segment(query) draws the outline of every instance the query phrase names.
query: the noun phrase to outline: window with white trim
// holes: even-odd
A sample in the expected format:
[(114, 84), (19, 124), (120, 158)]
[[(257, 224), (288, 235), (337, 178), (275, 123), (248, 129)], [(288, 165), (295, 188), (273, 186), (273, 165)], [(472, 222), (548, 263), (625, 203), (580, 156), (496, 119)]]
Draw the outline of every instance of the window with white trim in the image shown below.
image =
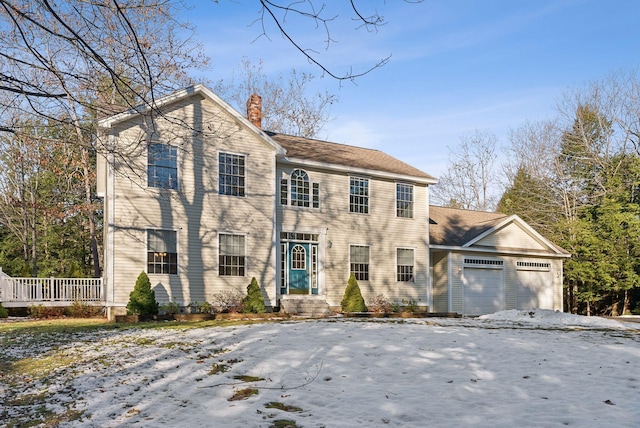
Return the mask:
[(148, 166), (147, 170), (148, 176), (148, 187), (178, 190), (177, 148), (166, 144), (158, 143), (150, 143), (148, 146)]
[(349, 199), (349, 212), (354, 213), (369, 214), (369, 178), (350, 176)]
[(177, 274), (178, 266), (177, 262), (178, 258), (177, 251), (177, 232), (171, 230), (147, 229), (147, 273), (152, 274)]
[(404, 218), (413, 218), (413, 185), (402, 183), (396, 183), (396, 213), (397, 217)]
[(414, 249), (408, 248), (397, 248), (397, 282), (414, 282)]
[(219, 276), (245, 276), (246, 264), (246, 258), (245, 235), (223, 234), (219, 234)]
[(292, 248), (291, 255), (291, 269), (298, 270), (306, 270), (306, 251), (303, 245), (296, 245)]
[(280, 183), (280, 203), (284, 206), (289, 205), (299, 207), (310, 207), (318, 209), (320, 204), (320, 184), (311, 181), (307, 172), (300, 169), (296, 169), (291, 172), (290, 179), (285, 178), (281, 178)]
[(246, 170), (245, 166), (246, 160), (244, 155), (230, 154), (221, 152), (219, 155), (219, 195), (241, 196), (241, 197), (245, 196), (245, 176)]
[(353, 273), (356, 279), (358, 280), (369, 281), (369, 271), (370, 247), (362, 245), (350, 245), (350, 273)]

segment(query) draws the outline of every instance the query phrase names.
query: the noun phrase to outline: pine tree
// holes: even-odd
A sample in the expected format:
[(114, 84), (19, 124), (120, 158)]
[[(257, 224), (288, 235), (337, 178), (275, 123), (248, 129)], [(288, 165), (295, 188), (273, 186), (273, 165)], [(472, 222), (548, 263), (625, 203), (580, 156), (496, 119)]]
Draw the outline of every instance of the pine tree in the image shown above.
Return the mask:
[(259, 285), (255, 277), (253, 277), (250, 283), (247, 287), (247, 296), (243, 300), (243, 312), (248, 313), (264, 313), (266, 310), (262, 293)]
[(149, 316), (158, 314), (159, 306), (155, 299), (155, 292), (151, 288), (151, 284), (148, 275), (143, 271), (138, 277), (133, 291), (130, 293), (130, 297), (127, 306), (127, 315), (134, 315)]
[(367, 310), (365, 303), (363, 298), (357, 281), (354, 274), (351, 273), (345, 292), (344, 296), (341, 302), (341, 307), (343, 312), (366, 312)]

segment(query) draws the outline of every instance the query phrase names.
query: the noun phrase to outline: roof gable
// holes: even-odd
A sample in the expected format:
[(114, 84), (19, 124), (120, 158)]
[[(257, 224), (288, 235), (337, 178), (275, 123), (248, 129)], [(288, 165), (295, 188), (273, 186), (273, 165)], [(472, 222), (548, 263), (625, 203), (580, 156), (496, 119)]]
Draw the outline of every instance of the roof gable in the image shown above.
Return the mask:
[(268, 144), (275, 148), (277, 153), (283, 155), (286, 151), (268, 135), (263, 131), (255, 126), (246, 118), (204, 85), (198, 84), (175, 92), (159, 99), (155, 101), (153, 105), (142, 105), (128, 109), (123, 112), (98, 120), (98, 126), (102, 128), (110, 128), (118, 124), (149, 112), (153, 110), (159, 110), (165, 107), (188, 98), (199, 96), (203, 97), (216, 105)]
[(454, 247), (498, 250), (546, 252), (564, 256), (569, 256), (568, 252), (552, 243), (537, 232), (519, 217), (515, 215), (508, 216), (501, 213), (494, 213), (430, 206), (429, 222), (430, 240), (431, 245)]

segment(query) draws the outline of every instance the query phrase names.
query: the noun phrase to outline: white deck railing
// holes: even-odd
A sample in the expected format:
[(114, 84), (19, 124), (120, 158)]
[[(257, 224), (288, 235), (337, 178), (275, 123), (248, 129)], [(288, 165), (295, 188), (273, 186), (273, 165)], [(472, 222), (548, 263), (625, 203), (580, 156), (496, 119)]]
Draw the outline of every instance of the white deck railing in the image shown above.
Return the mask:
[(47, 278), (11, 277), (5, 274), (0, 267), (0, 301), (6, 307), (22, 305), (27, 306), (39, 304), (65, 306), (74, 302), (92, 302), (96, 303), (104, 301), (103, 286), (102, 278)]

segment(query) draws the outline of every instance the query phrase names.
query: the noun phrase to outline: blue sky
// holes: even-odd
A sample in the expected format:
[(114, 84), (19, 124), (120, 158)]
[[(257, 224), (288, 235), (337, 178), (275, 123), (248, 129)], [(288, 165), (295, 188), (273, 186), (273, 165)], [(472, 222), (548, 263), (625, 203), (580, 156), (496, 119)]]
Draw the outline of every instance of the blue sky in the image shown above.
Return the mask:
[[(321, 62), (337, 74), (366, 69), (391, 54), (389, 64), (355, 80), (340, 84), (329, 76), (317, 80), (317, 88), (337, 94), (340, 101), (331, 108), (331, 119), (319, 136), (330, 141), (380, 149), (435, 176), (440, 175), (448, 163), (448, 147), (455, 147), (462, 137), (478, 130), (495, 134), (502, 145), (507, 145), (508, 130), (517, 128), (527, 121), (545, 120), (555, 116), (555, 106), (562, 94), (620, 70), (630, 70), (638, 66), (640, 0), (429, 0), (416, 4), (395, 0), (356, 0), (364, 13), (377, 10), (388, 22), (376, 32), (356, 30), (345, 0), (324, 0), (329, 16), (339, 15), (331, 27), (331, 36), (336, 42), (325, 51), (324, 32), (308, 24), (301, 25), (290, 17), (288, 23), (298, 42), (319, 51)], [(197, 27), (196, 36), (212, 59), (210, 69), (202, 75), (214, 82), (229, 77), (245, 55), (254, 62), (263, 60), (265, 72), (286, 75), (292, 67), (321, 76), (321, 71), (310, 64), (282, 38), (273, 26), (266, 27), (269, 37), (259, 37), (262, 31), (260, 24), (251, 25), (259, 16), (259, 3), (254, 0), (190, 0), (193, 9), (183, 15)]]

